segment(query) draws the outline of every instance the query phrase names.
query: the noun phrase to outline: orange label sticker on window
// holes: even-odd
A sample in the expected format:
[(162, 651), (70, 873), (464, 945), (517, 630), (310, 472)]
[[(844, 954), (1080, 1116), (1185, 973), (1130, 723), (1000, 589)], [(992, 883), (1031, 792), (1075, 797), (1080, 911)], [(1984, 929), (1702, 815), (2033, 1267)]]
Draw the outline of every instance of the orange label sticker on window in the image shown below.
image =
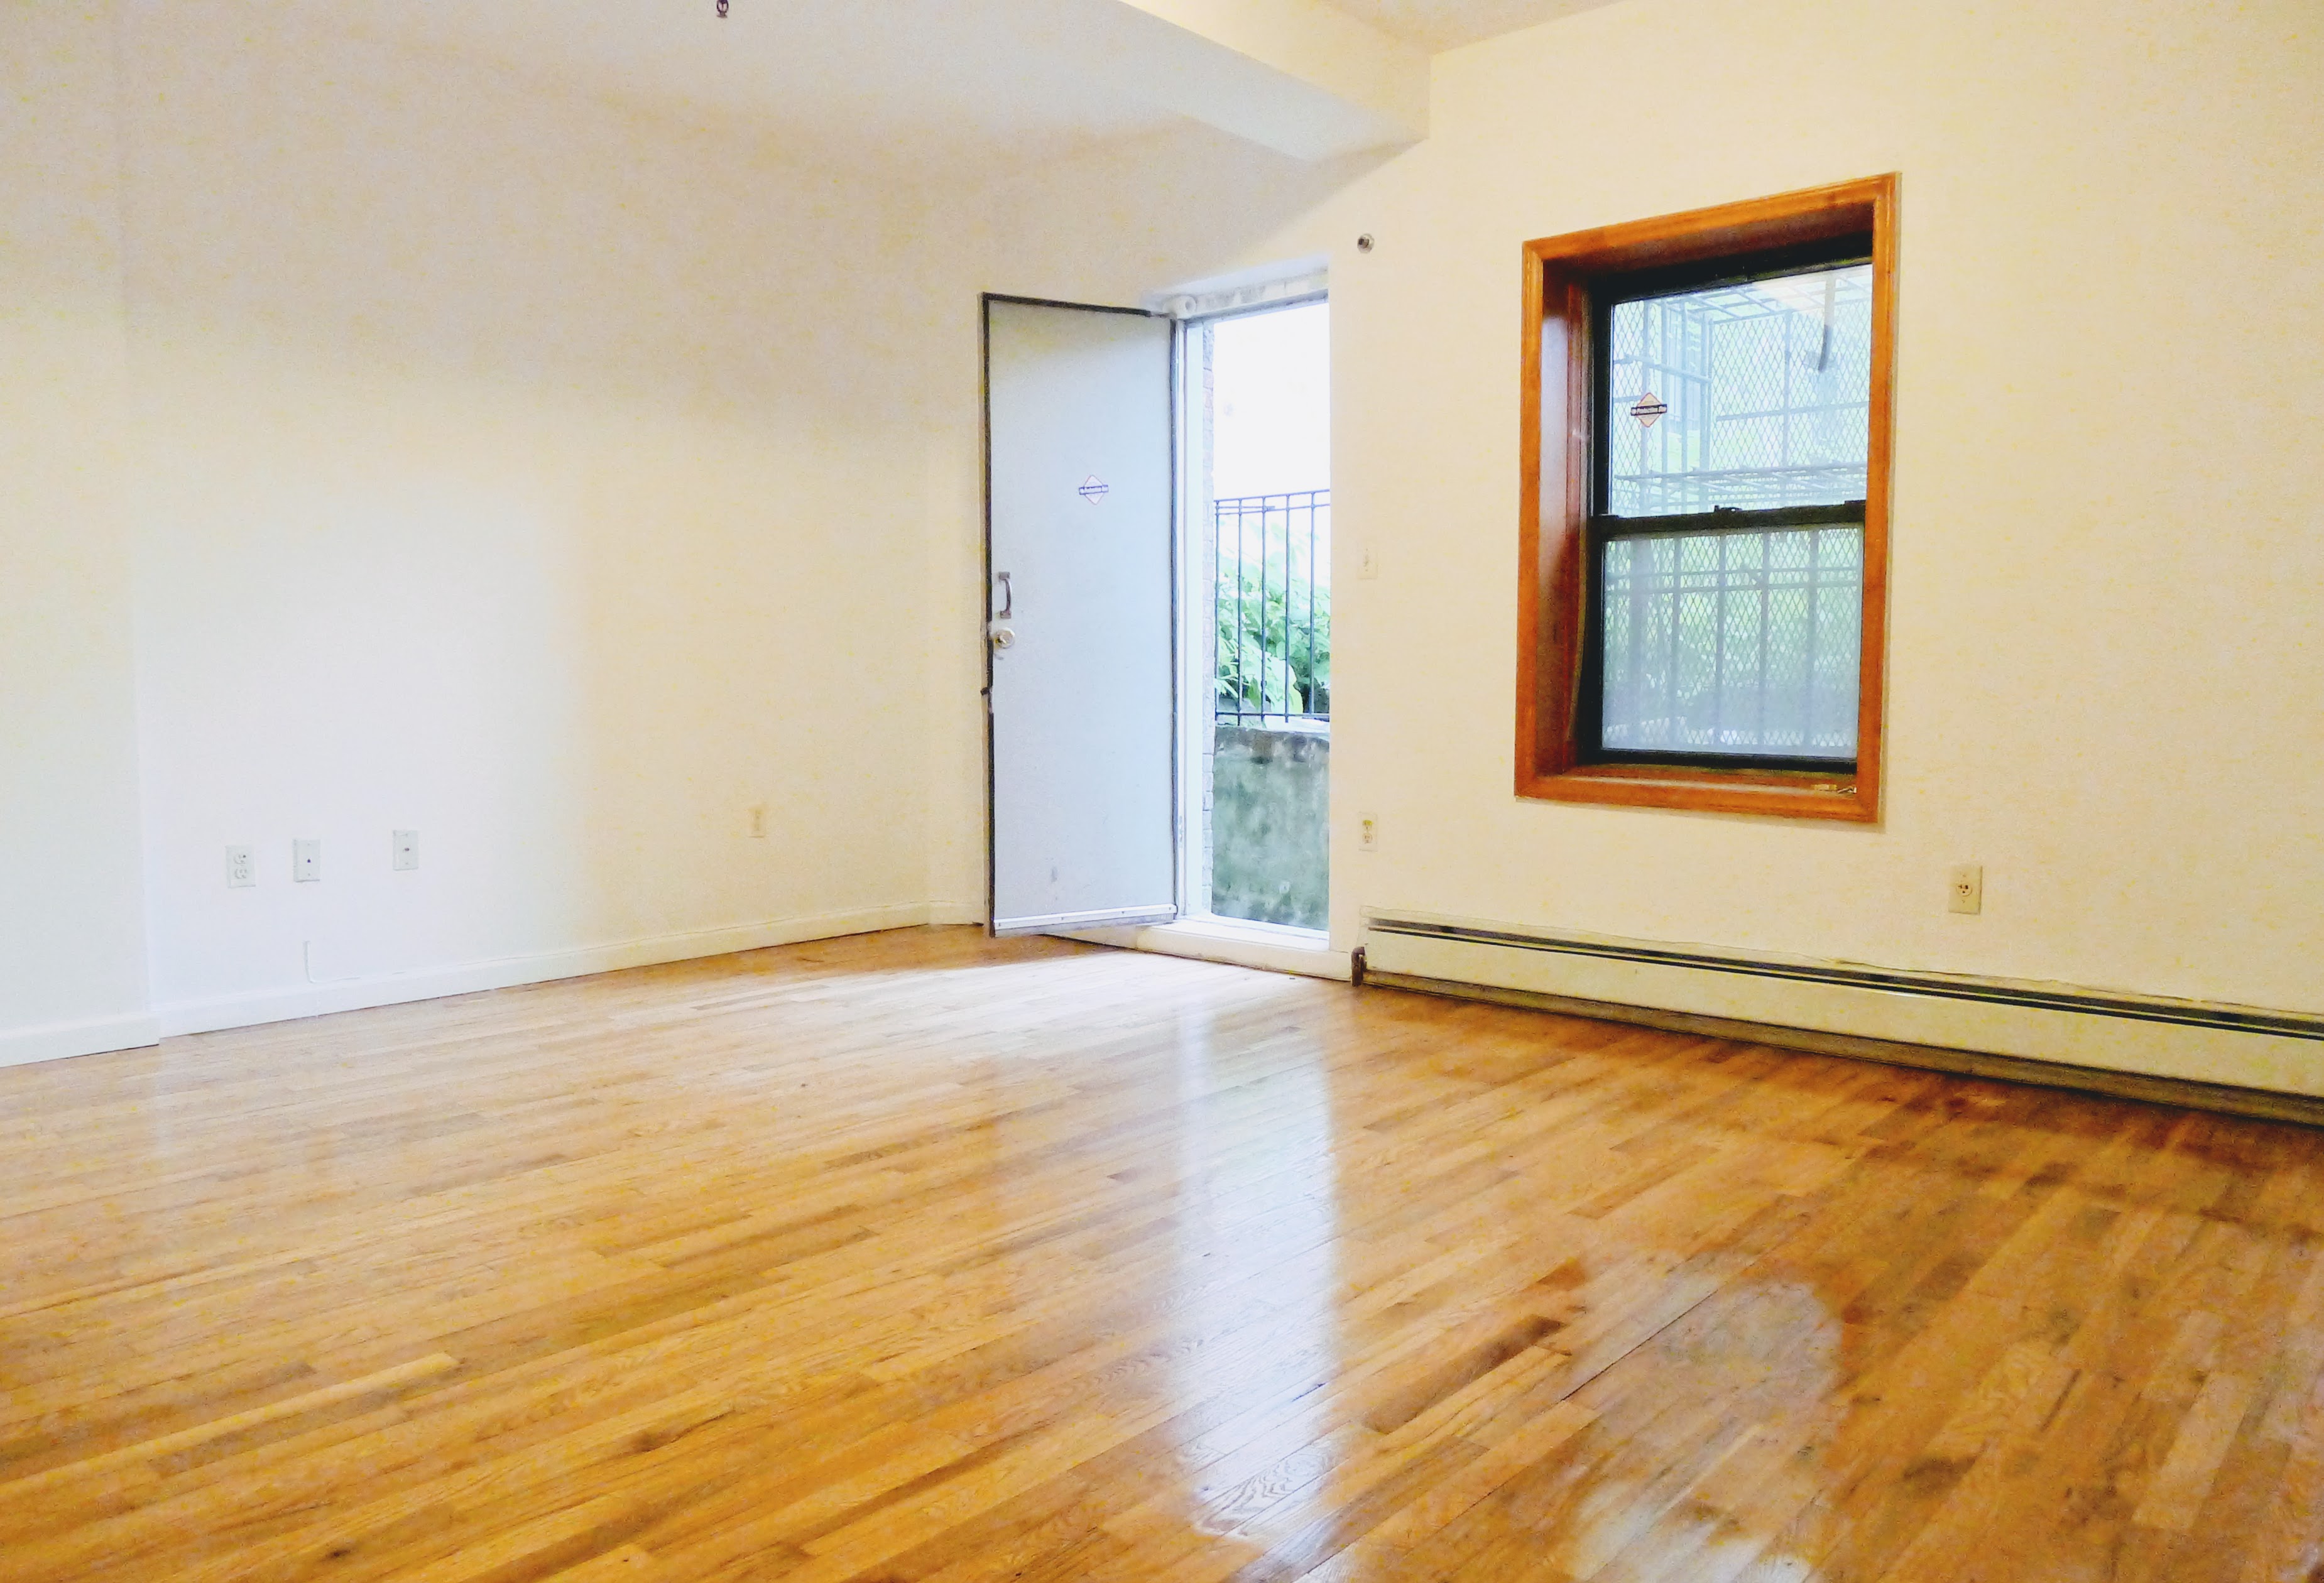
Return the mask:
[(1631, 415), (1645, 428), (1650, 428), (1668, 411), (1668, 405), (1649, 391), (1630, 409)]

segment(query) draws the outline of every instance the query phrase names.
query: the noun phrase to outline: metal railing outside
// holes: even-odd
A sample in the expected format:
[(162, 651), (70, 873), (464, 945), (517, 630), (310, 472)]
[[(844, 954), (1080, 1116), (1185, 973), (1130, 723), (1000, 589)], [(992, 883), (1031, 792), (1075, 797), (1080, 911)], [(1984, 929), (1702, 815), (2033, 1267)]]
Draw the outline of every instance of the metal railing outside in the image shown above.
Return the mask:
[(1214, 711), (1219, 721), (1255, 724), (1276, 721), (1328, 722), (1330, 712), (1331, 608), (1329, 581), (1331, 492), (1317, 490), (1220, 499), (1213, 502), (1213, 565), (1217, 636)]

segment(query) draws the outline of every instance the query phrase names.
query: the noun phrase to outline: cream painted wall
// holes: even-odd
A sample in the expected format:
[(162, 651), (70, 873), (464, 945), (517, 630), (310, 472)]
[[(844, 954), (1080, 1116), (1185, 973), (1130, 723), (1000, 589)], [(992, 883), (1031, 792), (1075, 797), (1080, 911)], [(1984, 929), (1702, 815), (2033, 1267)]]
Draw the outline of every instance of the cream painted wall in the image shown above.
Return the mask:
[[(926, 298), (908, 197), (881, 196), (793, 159), (747, 124), (669, 121), (443, 56), (182, 0), (127, 9), (123, 41), (134, 583), (155, 999), (168, 1027), (205, 1026), (926, 916), (926, 496), (918, 372)], [(324, 841), (323, 882), (290, 882), (292, 838)], [(226, 843), (257, 847), (259, 885), (225, 887)], [(391, 871), (392, 829), (420, 832), (420, 871)], [(770, 808), (770, 837), (747, 835), (755, 804)]]
[(101, 6), (13, 4), (0, 8), (0, 1063), (150, 1042), (142, 905), (126, 525), (120, 465), (125, 399), (112, 36)]
[[(1007, 184), (978, 199), (990, 286), (1111, 302), (1208, 274), (1329, 249), (1333, 259), (1337, 578), (1334, 938), (1351, 944), (1363, 906), (1418, 909), (1538, 925), (2324, 1011), (2313, 963), (2324, 941), (2324, 647), (2315, 634), (2323, 557), (2323, 301), (2314, 271), (2324, 248), (2324, 31), (2306, 1), (2072, 0), (2044, 7), (1841, 0), (1630, 0), (1437, 59), (1431, 140), (1375, 168), (1304, 172), (1204, 137), (1164, 139)], [(1519, 244), (1526, 238), (1893, 170), (1903, 173), (1900, 357), (1886, 817), (1871, 829), (1522, 803), (1511, 795)], [(1987, 866), (1983, 916), (1943, 910), (1945, 867), (1967, 860)], [(1381, 820), (1381, 850), (1358, 856), (1347, 836), (1359, 812)], [(946, 821), (958, 837), (976, 805), (956, 782)], [(1367, 541), (1382, 557), (1377, 582), (1351, 575)]]

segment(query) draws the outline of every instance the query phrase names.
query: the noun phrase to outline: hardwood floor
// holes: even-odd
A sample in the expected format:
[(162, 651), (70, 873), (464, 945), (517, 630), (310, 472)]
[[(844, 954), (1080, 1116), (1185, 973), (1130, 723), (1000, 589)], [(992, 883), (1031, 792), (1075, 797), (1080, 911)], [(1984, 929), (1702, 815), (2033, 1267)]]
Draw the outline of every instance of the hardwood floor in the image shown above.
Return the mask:
[(2234, 1580), (2324, 1578), (2324, 1135), (2296, 1128), (1142, 955), (914, 931), (198, 1038), (0, 1074), (0, 1579), (221, 1580), (1087, 1579)]

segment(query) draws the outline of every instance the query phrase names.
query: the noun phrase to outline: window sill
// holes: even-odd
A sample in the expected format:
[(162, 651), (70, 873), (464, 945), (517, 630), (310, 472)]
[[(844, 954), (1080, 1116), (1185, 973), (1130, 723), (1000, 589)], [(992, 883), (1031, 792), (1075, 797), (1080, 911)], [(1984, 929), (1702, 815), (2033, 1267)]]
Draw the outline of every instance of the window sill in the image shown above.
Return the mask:
[(1750, 769), (1722, 770), (1683, 766), (1616, 763), (1575, 766), (1553, 774), (1520, 774), (1517, 795), (1526, 799), (1607, 805), (1637, 806), (1870, 824), (1878, 818), (1877, 802), (1856, 774), (1835, 777), (1811, 771)]

